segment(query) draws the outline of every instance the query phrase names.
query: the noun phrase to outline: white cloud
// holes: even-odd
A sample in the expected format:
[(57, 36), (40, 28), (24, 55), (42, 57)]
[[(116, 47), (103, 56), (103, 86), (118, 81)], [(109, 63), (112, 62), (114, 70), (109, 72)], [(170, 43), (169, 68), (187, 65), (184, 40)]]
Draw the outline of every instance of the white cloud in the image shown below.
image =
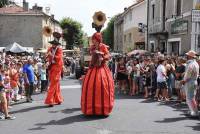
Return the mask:
[[(48, 5), (51, 9), (51, 13), (54, 14), (55, 14), (56, 19), (60, 20), (61, 19), (64, 17), (70, 17), (82, 23), (83, 25), (83, 30), (89, 34), (90, 35), (95, 32), (94, 29), (93, 30), (91, 26), (93, 13), (100, 10), (106, 13), (107, 17), (111, 17), (121, 12), (123, 12), (124, 7), (127, 7), (134, 3), (135, 0), (25, 0), (30, 3), (29, 6), (31, 7), (36, 3), (40, 6), (47, 7)], [(22, 3), (23, 0), (15, 0), (16, 2), (21, 3)]]

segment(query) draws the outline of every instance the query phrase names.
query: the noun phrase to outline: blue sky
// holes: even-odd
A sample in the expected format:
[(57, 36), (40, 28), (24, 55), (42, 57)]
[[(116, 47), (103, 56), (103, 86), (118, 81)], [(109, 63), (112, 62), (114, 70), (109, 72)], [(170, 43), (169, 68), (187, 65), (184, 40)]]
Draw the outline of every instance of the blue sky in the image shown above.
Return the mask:
[[(92, 19), (93, 13), (100, 10), (107, 14), (106, 15), (107, 17), (111, 17), (121, 12), (123, 12), (124, 7), (127, 7), (134, 3), (135, 0), (25, 0), (30, 3), (28, 7), (32, 7), (35, 3), (38, 3), (39, 6), (47, 7), (47, 6), (51, 8), (51, 11), (49, 11), (53, 14), (55, 14), (55, 18), (59, 20), (63, 18), (64, 17), (70, 17), (82, 23), (83, 27), (83, 29), (88, 35), (92, 35), (95, 31), (95, 30), (91, 28)], [(13, 0), (16, 2), (20, 4), (24, 0)]]

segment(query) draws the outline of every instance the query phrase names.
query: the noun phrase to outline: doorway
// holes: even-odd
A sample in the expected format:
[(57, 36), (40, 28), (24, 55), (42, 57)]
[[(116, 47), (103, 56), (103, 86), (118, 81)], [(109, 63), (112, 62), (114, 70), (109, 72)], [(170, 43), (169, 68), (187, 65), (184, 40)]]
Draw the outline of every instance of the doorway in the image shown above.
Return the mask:
[(149, 51), (153, 53), (155, 52), (155, 41), (151, 40), (149, 46)]
[(173, 41), (175, 42), (170, 42), (169, 47), (169, 52), (168, 53), (172, 55), (179, 55), (180, 53), (179, 54), (180, 46), (180, 41)]
[(160, 51), (163, 55), (166, 51), (166, 41), (161, 41), (160, 44)]

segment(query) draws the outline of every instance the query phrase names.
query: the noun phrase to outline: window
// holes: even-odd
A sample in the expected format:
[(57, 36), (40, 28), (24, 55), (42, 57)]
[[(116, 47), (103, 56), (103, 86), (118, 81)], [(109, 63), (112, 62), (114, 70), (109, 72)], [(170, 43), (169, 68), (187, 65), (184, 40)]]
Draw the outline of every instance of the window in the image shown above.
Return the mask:
[(179, 46), (180, 42), (172, 42), (171, 44), (171, 48), (172, 52), (171, 50), (172, 54), (179, 55)]
[(163, 21), (163, 32), (165, 29), (165, 24), (166, 12), (166, 0), (163, 0), (163, 19), (162, 17)]
[(125, 19), (125, 23), (129, 22), (128, 21), (128, 16), (126, 14)]
[(153, 4), (152, 7), (152, 18), (154, 21), (155, 17), (155, 4)]
[(132, 10), (129, 14), (129, 21), (132, 21)]
[(162, 41), (160, 44), (160, 51), (163, 55), (166, 51), (166, 45), (165, 41)]
[(126, 35), (124, 35), (124, 42), (126, 42)]
[(151, 50), (149, 51), (154, 52), (155, 46), (155, 44), (154, 43), (150, 43), (151, 49)]
[(132, 40), (132, 35), (133, 34), (129, 33), (129, 41), (131, 44)]
[(182, 0), (177, 0), (176, 3), (176, 16), (181, 16), (181, 10), (182, 4)]
[(200, 48), (200, 35), (196, 35), (198, 36), (198, 48)]

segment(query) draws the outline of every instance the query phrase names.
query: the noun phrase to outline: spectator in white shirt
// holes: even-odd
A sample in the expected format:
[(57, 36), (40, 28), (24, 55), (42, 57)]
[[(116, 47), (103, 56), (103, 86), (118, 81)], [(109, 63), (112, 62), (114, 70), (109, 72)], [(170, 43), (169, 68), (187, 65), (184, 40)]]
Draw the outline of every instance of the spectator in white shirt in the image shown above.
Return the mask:
[[(159, 66), (158, 66), (156, 71), (157, 73), (157, 88), (155, 98), (159, 101), (164, 98), (166, 100), (164, 101), (168, 101), (167, 94), (168, 93), (167, 88), (167, 80), (166, 82), (167, 78), (166, 70), (165, 66), (165, 62), (164, 58), (160, 58), (159, 61)], [(162, 92), (162, 96), (163, 98), (160, 98), (159, 95), (160, 91)]]

